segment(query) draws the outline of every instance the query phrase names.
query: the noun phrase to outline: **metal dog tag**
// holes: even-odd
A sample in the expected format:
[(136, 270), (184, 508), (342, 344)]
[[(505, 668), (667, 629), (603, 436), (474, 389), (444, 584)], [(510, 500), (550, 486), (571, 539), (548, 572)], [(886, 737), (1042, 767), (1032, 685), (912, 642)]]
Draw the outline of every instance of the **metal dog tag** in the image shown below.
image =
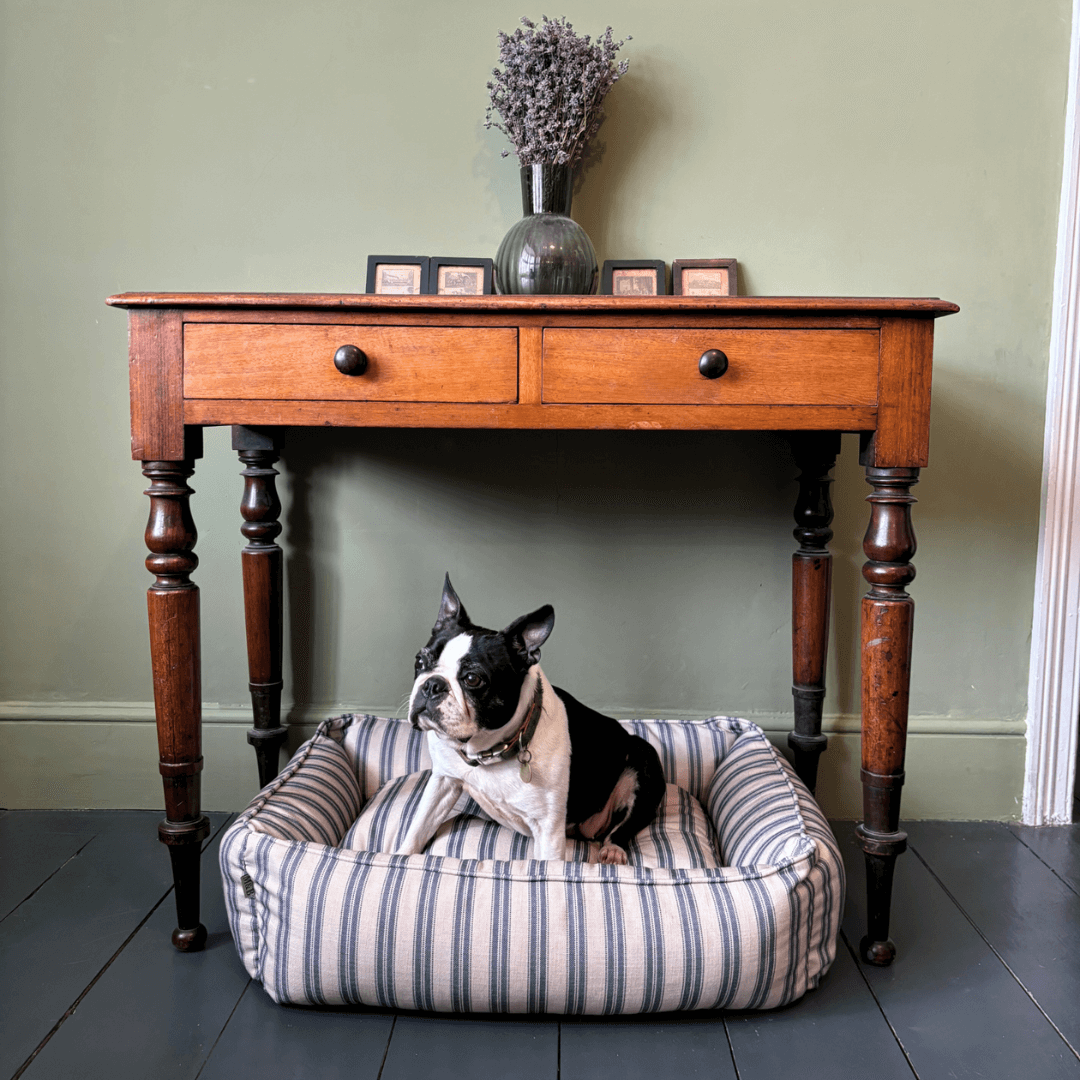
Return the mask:
[(522, 782), (527, 784), (531, 782), (531, 768), (530, 764), (531, 758), (531, 752), (527, 750), (523, 750), (519, 755), (520, 768), (519, 773)]

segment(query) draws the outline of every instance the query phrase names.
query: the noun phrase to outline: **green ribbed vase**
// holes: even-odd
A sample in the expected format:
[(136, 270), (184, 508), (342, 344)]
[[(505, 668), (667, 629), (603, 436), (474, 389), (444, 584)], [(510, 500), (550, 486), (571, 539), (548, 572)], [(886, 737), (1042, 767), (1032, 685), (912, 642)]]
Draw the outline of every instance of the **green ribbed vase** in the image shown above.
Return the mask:
[(594, 247), (584, 229), (569, 216), (573, 192), (573, 176), (569, 167), (546, 164), (534, 164), (521, 169), (522, 200), (524, 217), (509, 230), (500, 245), (494, 261), (494, 282), (496, 291), (503, 294), (592, 294), (597, 287), (598, 267)]

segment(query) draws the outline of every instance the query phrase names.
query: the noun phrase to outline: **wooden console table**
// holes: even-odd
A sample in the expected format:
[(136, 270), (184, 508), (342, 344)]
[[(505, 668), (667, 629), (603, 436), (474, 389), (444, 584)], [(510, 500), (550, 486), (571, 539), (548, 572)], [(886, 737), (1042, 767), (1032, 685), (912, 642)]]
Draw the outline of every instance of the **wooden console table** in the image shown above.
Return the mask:
[(830, 598), (831, 478), (841, 432), (858, 432), (871, 495), (863, 574), (870, 587), (862, 602), (862, 771), (864, 822), (857, 828), (867, 863), (868, 931), (859, 951), (871, 963), (888, 964), (896, 953), (887, 933), (894, 863), (907, 844), (898, 822), (906, 736), (913, 602), (904, 587), (914, 578), (910, 489), (927, 463), (933, 320), (959, 308), (935, 299), (500, 297), (461, 298), (306, 295), (122, 294), (107, 303), (129, 310), (132, 452), (150, 481), (147, 567), (155, 577), (148, 599), (157, 727), (167, 815), (158, 832), (172, 855), (178, 924), (172, 940), (179, 950), (199, 949), (207, 936), (199, 921), (199, 861), (210, 822), (200, 811), (201, 717), (199, 593), (190, 576), (197, 564), (189, 485), (204, 426), (233, 425), (233, 445), (245, 467), (241, 531), (248, 541), (242, 555), (255, 750), (263, 785), (273, 779), (286, 730), (280, 723), (282, 636), (282, 557), (275, 463), (282, 433), (291, 426), (572, 429), (707, 430), (782, 430), (791, 432), (800, 475), (793, 562), (793, 730), (789, 738), (799, 774), (813, 791), (825, 737), (820, 733)]

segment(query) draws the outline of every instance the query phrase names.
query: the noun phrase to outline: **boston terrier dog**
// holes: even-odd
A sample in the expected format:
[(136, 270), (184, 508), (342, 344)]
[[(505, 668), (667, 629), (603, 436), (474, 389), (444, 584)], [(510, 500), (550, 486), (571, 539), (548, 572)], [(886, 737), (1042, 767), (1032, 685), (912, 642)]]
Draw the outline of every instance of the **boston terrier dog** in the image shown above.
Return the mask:
[(426, 730), (433, 771), (398, 853), (420, 854), (465, 792), (495, 821), (535, 840), (536, 858), (564, 860), (567, 835), (600, 842), (600, 863), (627, 864), (627, 843), (652, 820), (666, 790), (659, 756), (648, 742), (627, 732), (615, 719), (599, 714), (550, 684), (539, 665), (540, 649), (554, 628), (554, 609), (548, 604), (496, 631), (473, 625), (446, 575), (438, 617), (428, 642), (416, 655), (415, 678), (409, 701), (409, 718), (415, 729)]

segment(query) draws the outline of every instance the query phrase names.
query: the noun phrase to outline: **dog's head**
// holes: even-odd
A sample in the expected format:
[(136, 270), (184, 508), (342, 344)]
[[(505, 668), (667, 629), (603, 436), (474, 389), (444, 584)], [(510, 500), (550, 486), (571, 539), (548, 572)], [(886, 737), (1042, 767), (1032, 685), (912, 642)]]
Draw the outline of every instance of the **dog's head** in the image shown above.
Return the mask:
[(479, 627), (472, 623), (446, 575), (439, 612), (429, 640), (416, 656), (415, 679), (409, 701), (409, 720), (415, 728), (435, 731), (439, 736), (462, 745), (486, 733), (498, 732), (516, 716), (529, 670), (539, 661), (540, 649), (554, 628), (554, 612), (550, 604), (518, 619), (499, 632)]

